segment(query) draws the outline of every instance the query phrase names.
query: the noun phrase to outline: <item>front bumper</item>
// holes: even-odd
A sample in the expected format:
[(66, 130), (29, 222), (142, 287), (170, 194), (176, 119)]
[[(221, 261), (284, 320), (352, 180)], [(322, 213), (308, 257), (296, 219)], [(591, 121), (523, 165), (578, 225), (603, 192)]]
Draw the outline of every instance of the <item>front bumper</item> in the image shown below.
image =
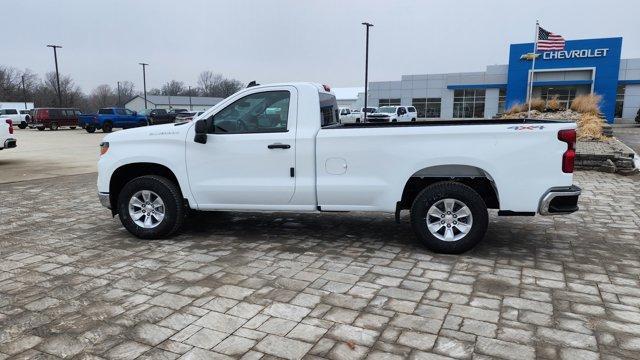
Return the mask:
[(111, 209), (111, 205), (109, 193), (98, 192), (98, 195), (101, 205), (109, 209)]
[(367, 122), (376, 123), (386, 123), (390, 122), (390, 117), (373, 117), (367, 116)]
[(551, 188), (546, 192), (540, 201), (539, 208), (539, 213), (542, 215), (552, 215), (569, 214), (579, 210), (579, 208), (577, 204), (579, 196), (581, 193), (581, 188), (577, 186), (573, 185), (569, 187)]
[(2, 148), (2, 149), (15, 148), (17, 145), (17, 140), (12, 138), (10, 138), (5, 140), (4, 145)]

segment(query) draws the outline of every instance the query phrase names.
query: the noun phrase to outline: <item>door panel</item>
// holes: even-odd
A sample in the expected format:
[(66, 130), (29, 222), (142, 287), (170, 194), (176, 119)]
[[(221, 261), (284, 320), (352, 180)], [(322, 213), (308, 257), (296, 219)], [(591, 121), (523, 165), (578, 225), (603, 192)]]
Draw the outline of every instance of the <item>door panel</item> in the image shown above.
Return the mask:
[[(293, 196), (295, 189), (295, 177), (291, 176), (291, 168), (295, 168), (295, 142), (297, 107), (297, 94), (294, 87), (284, 86), (267, 90), (261, 89), (242, 97), (229, 99), (230, 103), (208, 119), (219, 127), (212, 126), (212, 132), (208, 135), (206, 144), (194, 143), (194, 126), (187, 134), (186, 159), (191, 191), (200, 209), (241, 208), (251, 209), (261, 206), (287, 205)], [(260, 112), (261, 104), (254, 100), (266, 93), (283, 92), (288, 92), (288, 110), (284, 111), (282, 106), (278, 107), (266, 100), (264, 109)], [(274, 124), (273, 119), (280, 119), (274, 122), (281, 125), (283, 118), (287, 127), (254, 127), (255, 124)], [(239, 118), (248, 123), (240, 126), (229, 125)]]

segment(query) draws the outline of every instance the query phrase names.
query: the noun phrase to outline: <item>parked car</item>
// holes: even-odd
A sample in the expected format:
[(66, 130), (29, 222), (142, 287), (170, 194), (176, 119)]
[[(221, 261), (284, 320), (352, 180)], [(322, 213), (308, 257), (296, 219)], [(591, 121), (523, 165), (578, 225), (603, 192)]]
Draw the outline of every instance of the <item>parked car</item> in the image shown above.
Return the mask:
[(125, 228), (137, 237), (151, 239), (169, 236), (181, 227), (187, 209), (243, 211), (355, 211), (395, 213), (398, 220), (401, 210), (410, 210), (412, 227), (418, 238), (433, 251), (459, 253), (470, 249), (484, 237), (488, 223), (487, 208), (499, 209), (498, 215), (517, 215), (522, 216), (567, 214), (576, 211), (580, 189), (572, 185), (576, 135), (576, 123), (547, 120), (489, 120), (370, 124), (339, 124), (337, 101), (326, 87), (307, 82), (249, 87), (227, 98), (207, 111), (195, 122), (136, 129), (104, 136), (98, 167), (98, 189), (100, 202), (118, 215)]
[(189, 112), (189, 110), (188, 109), (178, 108), (173, 108), (169, 110), (170, 115), (171, 114), (176, 115), (183, 113)]
[(375, 113), (367, 115), (367, 122), (405, 122), (416, 121), (417, 117), (417, 113), (415, 107), (411, 106), (408, 107), (404, 106), (381, 106)]
[(0, 150), (6, 149), (13, 148), (17, 146), (17, 141), (14, 134), (13, 122), (12, 119), (0, 116)]
[(29, 110), (22, 110), (11, 108), (7, 108), (3, 109), (0, 109), (0, 117), (9, 118), (12, 120), (13, 124), (17, 126), (21, 129), (25, 129), (30, 118), (29, 114)]
[(99, 109), (97, 114), (93, 116), (92, 123), (84, 123), (84, 127), (87, 132), (92, 133), (99, 129), (100, 129), (105, 133), (109, 133), (115, 128), (130, 128), (144, 126), (148, 125), (147, 117), (125, 108), (110, 107)]
[(176, 115), (174, 113), (170, 113), (165, 109), (147, 109), (139, 112), (139, 116), (144, 116), (147, 118), (149, 125), (155, 125), (159, 124), (174, 123)]
[(341, 123), (359, 123), (361, 120), (361, 114), (359, 111), (355, 110), (349, 110), (351, 109), (344, 107), (346, 108), (340, 108), (339, 111), (339, 118)]
[(33, 110), (33, 115), (27, 123), (30, 128), (37, 128), (40, 132), (48, 128), (53, 131), (57, 130), (61, 127), (68, 127), (71, 129), (75, 129), (78, 125), (78, 118), (81, 113), (79, 110), (71, 108), (37, 108)]
[(182, 112), (177, 114), (175, 120), (177, 122), (187, 121), (191, 121), (195, 118), (204, 113), (204, 111), (190, 111), (186, 112)]

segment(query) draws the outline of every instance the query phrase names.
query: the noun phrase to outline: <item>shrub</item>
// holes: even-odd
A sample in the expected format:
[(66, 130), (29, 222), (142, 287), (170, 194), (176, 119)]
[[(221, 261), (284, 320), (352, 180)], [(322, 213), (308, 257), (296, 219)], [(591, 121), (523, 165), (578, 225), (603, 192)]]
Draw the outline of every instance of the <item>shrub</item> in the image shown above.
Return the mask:
[(573, 101), (571, 105), (571, 109), (575, 111), (580, 113), (587, 114), (598, 115), (600, 112), (599, 104), (601, 100), (601, 96), (596, 94), (590, 94), (588, 95), (580, 95), (576, 97)]
[(546, 106), (547, 110), (552, 111), (557, 111), (561, 110), (561, 105), (558, 99), (558, 95), (554, 95), (551, 99), (547, 101), (547, 105)]
[[(545, 101), (540, 98), (534, 98), (530, 100), (531, 111), (532, 110), (536, 110), (541, 112), (545, 110)], [(526, 110), (528, 110), (528, 104), (529, 106), (528, 102), (526, 107), (525, 105)]]
[(524, 104), (514, 103), (506, 112), (506, 114), (511, 115), (526, 111), (528, 110)]
[(577, 138), (581, 140), (602, 140), (606, 138), (603, 134), (603, 128), (604, 122), (598, 115), (585, 113), (581, 115), (579, 119), (576, 121), (577, 127)]

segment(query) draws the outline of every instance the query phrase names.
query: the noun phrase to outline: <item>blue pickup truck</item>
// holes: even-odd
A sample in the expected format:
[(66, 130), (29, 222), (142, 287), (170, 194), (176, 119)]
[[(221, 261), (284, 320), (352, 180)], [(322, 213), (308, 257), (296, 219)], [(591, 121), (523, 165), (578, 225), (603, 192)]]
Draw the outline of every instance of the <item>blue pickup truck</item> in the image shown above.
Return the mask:
[(82, 115), (79, 118), (79, 125), (87, 131), (87, 132), (92, 133), (100, 129), (105, 133), (111, 132), (115, 128), (129, 128), (149, 125), (148, 124), (148, 120), (146, 116), (140, 115), (133, 111), (123, 108), (110, 107), (99, 109), (98, 114)]

